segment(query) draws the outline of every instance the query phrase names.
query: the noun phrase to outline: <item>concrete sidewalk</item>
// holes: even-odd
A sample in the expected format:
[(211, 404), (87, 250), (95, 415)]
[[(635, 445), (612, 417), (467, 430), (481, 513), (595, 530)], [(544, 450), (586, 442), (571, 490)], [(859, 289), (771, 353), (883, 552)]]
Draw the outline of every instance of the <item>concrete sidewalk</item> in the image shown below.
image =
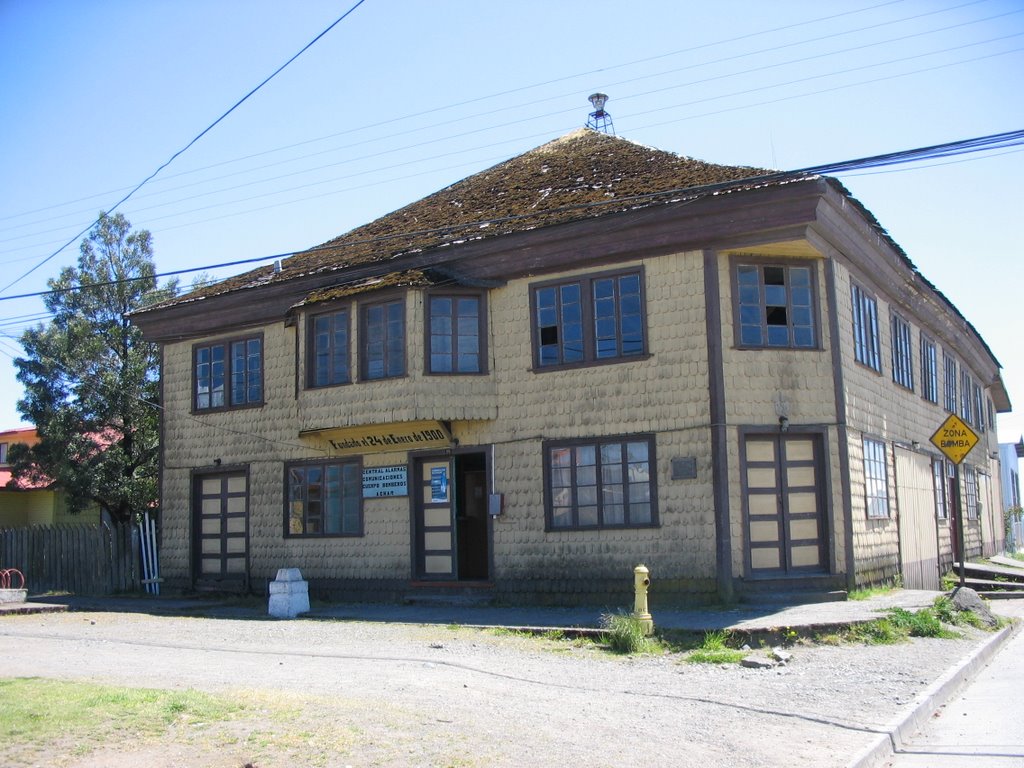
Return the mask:
[[(900, 607), (913, 611), (930, 605), (941, 591), (896, 590), (861, 601), (842, 601), (800, 604), (738, 604), (730, 606), (661, 609), (652, 601), (650, 608), (657, 628), (695, 631), (730, 630), (751, 633), (788, 629), (806, 632), (849, 625), (874, 619), (889, 608)], [(385, 622), (544, 629), (598, 629), (602, 615), (620, 610), (617, 606), (564, 608), (550, 607), (501, 607), (445, 604), (314, 603), (311, 611), (299, 618)], [(246, 619), (269, 619), (266, 604), (257, 598), (238, 600), (197, 597), (118, 597), (43, 596), (31, 598), (20, 612), (58, 610), (144, 613)]]

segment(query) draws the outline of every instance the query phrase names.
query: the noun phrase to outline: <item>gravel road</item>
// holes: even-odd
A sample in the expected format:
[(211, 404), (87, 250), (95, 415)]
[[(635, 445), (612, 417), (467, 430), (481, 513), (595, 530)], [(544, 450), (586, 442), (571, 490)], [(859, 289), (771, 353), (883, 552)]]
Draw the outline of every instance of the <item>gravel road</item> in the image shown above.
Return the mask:
[[(549, 765), (622, 766), (842, 766), (925, 688), (990, 636), (973, 630), (959, 640), (920, 639), (894, 646), (796, 646), (790, 664), (766, 670), (680, 663), (678, 655), (617, 657), (596, 649), (459, 627), (306, 620), (239, 620), (100, 613), (5, 616), (0, 623), (0, 676), (75, 679), (154, 688), (193, 688), (213, 692), (275, 691), (330, 701), (337, 726), (352, 733), (349, 748), (322, 763), (331, 766), (394, 765), (500, 766)], [(126, 756), (123, 763), (108, 755), (61, 763), (74, 767), (123, 765), (240, 766), (246, 761), (241, 753), (224, 754), (223, 762), (188, 754), (160, 756), (140, 753)]]

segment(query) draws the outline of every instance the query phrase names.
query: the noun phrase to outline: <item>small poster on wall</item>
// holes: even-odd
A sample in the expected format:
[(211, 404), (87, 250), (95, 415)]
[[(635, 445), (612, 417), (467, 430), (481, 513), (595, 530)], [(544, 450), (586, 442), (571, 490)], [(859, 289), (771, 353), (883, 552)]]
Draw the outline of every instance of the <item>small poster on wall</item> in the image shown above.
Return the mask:
[(448, 480), (448, 467), (436, 467), (431, 469), (431, 503), (438, 503), (449, 501)]

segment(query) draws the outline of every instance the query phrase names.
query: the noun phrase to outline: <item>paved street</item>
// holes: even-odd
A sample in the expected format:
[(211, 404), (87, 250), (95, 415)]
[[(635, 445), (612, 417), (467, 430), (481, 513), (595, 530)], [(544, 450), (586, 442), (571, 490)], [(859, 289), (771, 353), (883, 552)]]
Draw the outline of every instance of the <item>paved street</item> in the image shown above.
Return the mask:
[[(887, 764), (892, 768), (1007, 768), (1011, 766), (1024, 766), (1024, 632), (1018, 632), (976, 679), (935, 714), (925, 729), (911, 738)], [(1000, 601), (992, 606), (1002, 614), (1024, 618), (1024, 599)]]

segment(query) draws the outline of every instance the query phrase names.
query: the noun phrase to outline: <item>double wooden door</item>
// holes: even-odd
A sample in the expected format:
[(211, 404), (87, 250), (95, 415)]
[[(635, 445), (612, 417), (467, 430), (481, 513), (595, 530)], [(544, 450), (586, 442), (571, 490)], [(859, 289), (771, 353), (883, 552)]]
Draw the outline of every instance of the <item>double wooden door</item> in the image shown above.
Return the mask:
[(818, 434), (750, 434), (744, 439), (743, 490), (747, 532), (747, 564), (751, 576), (778, 576), (823, 573), (828, 569), (822, 440)]

